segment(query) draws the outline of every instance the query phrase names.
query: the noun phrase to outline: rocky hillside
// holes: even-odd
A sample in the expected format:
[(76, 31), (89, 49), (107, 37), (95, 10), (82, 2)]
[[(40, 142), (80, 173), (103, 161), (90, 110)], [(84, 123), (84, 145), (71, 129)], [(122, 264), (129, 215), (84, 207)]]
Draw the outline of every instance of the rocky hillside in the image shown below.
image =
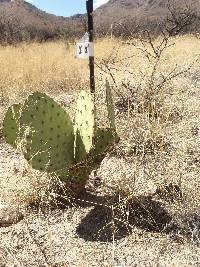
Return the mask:
[[(166, 19), (175, 20), (171, 23), (181, 23), (182, 25), (179, 25), (182, 29), (183, 23), (184, 24), (190, 24), (188, 27), (184, 27), (184, 30), (191, 31), (197, 26), (197, 21), (195, 26), (188, 22), (194, 22), (195, 18), (194, 17), (198, 16), (200, 12), (200, 0), (134, 0), (110, 0), (109, 2), (103, 5), (96, 10), (96, 24), (99, 30), (101, 30), (105, 34), (111, 27), (116, 34), (118, 30), (119, 35), (124, 32), (124, 28), (120, 30), (120, 25), (124, 25), (130, 29), (131, 27), (133, 28), (139, 25), (141, 28), (153, 30), (160, 24), (165, 25)], [(174, 25), (170, 25), (173, 27)]]
[[(200, 0), (141, 0), (111, 0), (95, 10), (95, 27), (97, 35), (104, 36), (111, 33), (118, 36), (125, 36), (130, 35), (130, 32), (149, 29), (150, 31), (154, 32), (166, 25), (167, 18), (171, 19), (169, 27), (174, 28), (174, 33), (178, 32), (179, 33), (195, 31), (199, 28), (200, 24), (196, 18), (200, 12)], [(0, 44), (11, 44), (23, 41), (44, 41), (61, 38), (73, 37), (79, 37), (84, 33), (85, 29), (86, 15), (78, 14), (68, 18), (57, 16), (44, 12), (28, 2), (21, 0), (0, 0)]]
[(25, 1), (21, 0), (0, 0), (0, 38), (1, 42), (9, 43), (26, 40), (33, 40), (44, 41), (50, 39), (58, 38), (64, 36), (74, 36), (79, 34), (81, 30), (81, 26), (80, 19), (70, 18), (66, 18), (49, 14), (37, 8), (33, 5)]
[(127, 15), (131, 16), (131, 17), (135, 16), (139, 16), (143, 18), (146, 16), (152, 17), (155, 16), (159, 18), (159, 17), (164, 16), (169, 12), (168, 7), (179, 9), (184, 9), (189, 8), (195, 10), (200, 10), (200, 4), (199, 0), (186, 0), (188, 1), (180, 0), (111, 0), (105, 4), (99, 7), (96, 11), (97, 17), (106, 18), (110, 17), (111, 18), (115, 21), (117, 21), (117, 19), (127, 17)]

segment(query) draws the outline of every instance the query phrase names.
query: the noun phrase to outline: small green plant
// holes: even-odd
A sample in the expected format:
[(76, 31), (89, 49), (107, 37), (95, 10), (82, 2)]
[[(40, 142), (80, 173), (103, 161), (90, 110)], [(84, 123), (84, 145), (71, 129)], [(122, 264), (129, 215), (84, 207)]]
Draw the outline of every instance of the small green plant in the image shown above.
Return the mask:
[(31, 165), (34, 169), (47, 172), (51, 174), (55, 174), (62, 180), (73, 184), (74, 189), (83, 190), (86, 182), (91, 171), (99, 165), (104, 157), (107, 150), (110, 146), (116, 142), (117, 138), (114, 116), (114, 107), (110, 87), (107, 81), (107, 99), (108, 116), (110, 123), (110, 128), (97, 128), (95, 120), (95, 109), (94, 96), (82, 90), (78, 96), (76, 114), (74, 124), (67, 112), (57, 103), (51, 98), (44, 93), (36, 92), (29, 96), (23, 104), (15, 104), (9, 108), (5, 116), (3, 124), (3, 133), (6, 141), (14, 147), (20, 148), (25, 158)]

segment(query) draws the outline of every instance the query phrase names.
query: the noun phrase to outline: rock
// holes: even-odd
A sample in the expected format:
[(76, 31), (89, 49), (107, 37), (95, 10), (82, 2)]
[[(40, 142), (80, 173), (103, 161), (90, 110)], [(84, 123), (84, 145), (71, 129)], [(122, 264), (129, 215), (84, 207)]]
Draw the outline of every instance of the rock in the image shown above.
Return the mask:
[(4, 204), (0, 204), (0, 227), (5, 227), (9, 226), (18, 222), (22, 219), (23, 219), (23, 215), (16, 207)]

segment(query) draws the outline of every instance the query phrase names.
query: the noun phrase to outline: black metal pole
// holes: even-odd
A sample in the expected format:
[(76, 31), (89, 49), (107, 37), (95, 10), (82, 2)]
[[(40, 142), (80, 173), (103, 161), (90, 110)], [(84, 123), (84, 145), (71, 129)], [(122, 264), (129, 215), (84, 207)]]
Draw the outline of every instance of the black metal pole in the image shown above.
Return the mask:
[[(94, 34), (93, 17), (93, 0), (86, 0), (86, 6), (88, 18), (88, 24), (89, 42), (93, 44), (94, 38)], [(94, 55), (90, 56), (89, 55), (89, 59), (90, 77), (90, 87), (91, 93), (95, 93), (95, 84), (94, 67)]]

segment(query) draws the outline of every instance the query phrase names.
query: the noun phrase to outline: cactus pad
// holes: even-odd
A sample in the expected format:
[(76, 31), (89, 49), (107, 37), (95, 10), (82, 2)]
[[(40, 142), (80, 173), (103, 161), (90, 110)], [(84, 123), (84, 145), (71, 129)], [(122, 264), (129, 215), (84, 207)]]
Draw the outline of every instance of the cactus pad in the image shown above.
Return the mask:
[(99, 164), (102, 160), (104, 158), (105, 154), (108, 150), (114, 143), (116, 139), (113, 133), (113, 130), (109, 128), (104, 128), (106, 129), (97, 129), (94, 139), (94, 148), (91, 154), (92, 162), (93, 160), (96, 165), (96, 163)]
[(23, 152), (25, 157), (32, 165), (33, 169), (43, 170), (51, 172), (73, 164), (74, 160), (74, 141), (73, 124), (68, 114), (52, 99), (45, 94), (37, 92), (28, 97), (28, 98), (24, 105), (20, 120), (21, 126), (21, 138), (23, 141)]
[(78, 98), (77, 103), (77, 107), (75, 121), (75, 156), (76, 162), (80, 162), (84, 159), (91, 149), (93, 140), (94, 130), (94, 100), (92, 95), (84, 91), (81, 91)]
[(70, 189), (70, 193), (80, 193), (82, 194), (85, 190), (85, 186), (92, 170), (91, 165), (89, 165), (87, 161), (86, 161), (78, 164), (74, 165), (69, 168), (65, 168), (61, 170), (56, 171), (55, 174), (60, 180), (64, 182), (68, 190), (69, 189)]
[(106, 99), (108, 114), (108, 116), (110, 124), (110, 128), (114, 130), (116, 132), (115, 118), (115, 114), (113, 101), (112, 94), (109, 82), (108, 81), (107, 79), (106, 82)]
[(18, 146), (17, 145), (17, 139), (19, 136), (19, 122), (21, 110), (21, 105), (19, 104), (14, 104), (14, 105), (10, 107), (6, 113), (3, 123), (3, 134), (7, 143), (8, 143), (14, 147)]

